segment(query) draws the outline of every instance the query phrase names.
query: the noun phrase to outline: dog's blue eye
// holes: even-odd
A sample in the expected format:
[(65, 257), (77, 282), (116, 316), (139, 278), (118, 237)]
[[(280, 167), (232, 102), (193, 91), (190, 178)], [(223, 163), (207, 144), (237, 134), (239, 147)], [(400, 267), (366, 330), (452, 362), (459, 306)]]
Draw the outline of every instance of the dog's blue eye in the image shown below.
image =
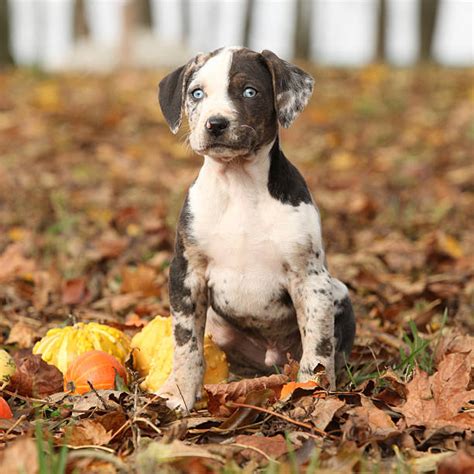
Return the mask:
[(251, 87), (248, 87), (244, 89), (243, 93), (243, 97), (250, 98), (251, 98), (255, 97), (257, 93), (256, 89), (255, 89)]
[(191, 94), (193, 98), (197, 100), (201, 100), (204, 96), (204, 94), (203, 90), (198, 88), (198, 89), (193, 90)]

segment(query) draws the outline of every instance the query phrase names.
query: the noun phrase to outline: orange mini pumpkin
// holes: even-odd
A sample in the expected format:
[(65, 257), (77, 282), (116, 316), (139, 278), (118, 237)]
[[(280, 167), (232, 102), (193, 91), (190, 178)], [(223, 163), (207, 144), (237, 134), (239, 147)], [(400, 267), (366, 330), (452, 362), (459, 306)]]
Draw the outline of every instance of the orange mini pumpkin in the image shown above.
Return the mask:
[(8, 404), (3, 397), (0, 397), (0, 419), (8, 419), (13, 418), (13, 415), (9, 405)]
[(115, 389), (116, 374), (118, 375), (126, 382), (127, 377), (125, 368), (119, 362), (115, 357), (103, 351), (93, 350), (82, 354), (73, 360), (66, 373), (64, 379), (64, 388), (76, 394), (83, 394), (92, 390), (89, 383), (96, 389)]

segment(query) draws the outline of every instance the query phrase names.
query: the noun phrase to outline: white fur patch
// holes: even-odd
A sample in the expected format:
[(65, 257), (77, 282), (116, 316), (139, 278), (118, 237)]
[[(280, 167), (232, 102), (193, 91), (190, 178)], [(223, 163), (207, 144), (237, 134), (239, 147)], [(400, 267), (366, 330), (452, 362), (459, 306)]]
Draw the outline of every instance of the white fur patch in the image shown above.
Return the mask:
[(296, 253), (307, 246), (310, 240), (316, 249), (322, 248), (319, 215), (313, 204), (302, 203), (296, 207), (282, 203), (270, 196), (267, 188), (269, 161), (268, 156), (270, 145), (248, 162), (224, 164), (207, 158), (194, 185), (190, 188), (189, 199), (190, 212), (192, 216), (191, 233), (197, 244), (208, 259), (207, 278), (209, 287), (224, 296), (230, 308), (238, 309), (240, 314), (269, 317), (265, 305), (288, 285), (284, 264), (295, 259)]
[(187, 102), (186, 109), (190, 124), (191, 132), (189, 138), (190, 144), (193, 149), (198, 152), (205, 146), (207, 137), (206, 122), (210, 117), (218, 115), (231, 120), (235, 118), (236, 112), (235, 108), (228, 94), (229, 80), (229, 73), (235, 48), (225, 48), (217, 54), (209, 59), (205, 64), (195, 75), (188, 88), (188, 91), (192, 91), (197, 88), (203, 89), (205, 97), (196, 103), (187, 95)]

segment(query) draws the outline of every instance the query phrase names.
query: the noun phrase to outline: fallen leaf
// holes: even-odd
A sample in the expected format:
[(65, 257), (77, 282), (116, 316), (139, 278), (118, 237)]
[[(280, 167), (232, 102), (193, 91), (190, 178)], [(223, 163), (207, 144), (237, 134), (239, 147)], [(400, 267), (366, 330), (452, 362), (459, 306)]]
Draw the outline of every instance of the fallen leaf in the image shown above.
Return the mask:
[(62, 288), (62, 300), (63, 304), (70, 305), (77, 305), (83, 303), (87, 301), (90, 295), (90, 293), (87, 287), (87, 283), (85, 278), (81, 277), (65, 281)]
[(161, 442), (150, 442), (145, 449), (140, 450), (136, 456), (136, 463), (138, 472), (147, 473), (157, 473), (162, 471), (163, 463), (176, 461), (182, 458), (188, 458), (192, 457), (203, 458), (220, 461), (223, 459), (219, 456), (214, 454), (204, 447), (196, 445), (188, 445), (178, 440), (174, 440), (168, 444)]
[(51, 293), (56, 290), (56, 286), (58, 286), (57, 279), (53, 278), (51, 272), (41, 271), (35, 271), (33, 275), (34, 289), (32, 301), (35, 309), (39, 311), (46, 307), (49, 301)]
[(129, 243), (129, 239), (125, 237), (121, 238), (112, 236), (105, 236), (94, 242), (93, 248), (88, 254), (88, 258), (95, 261), (99, 261), (105, 259), (113, 259), (119, 257), (124, 251), (127, 247)]
[(18, 473), (29, 474), (37, 474), (38, 470), (38, 462), (37, 447), (35, 441), (30, 437), (21, 437), (16, 439), (10, 444), (5, 447), (0, 453), (0, 472), (5, 473), (10, 473), (14, 474)]
[(73, 446), (78, 446), (95, 445), (100, 446), (107, 445), (111, 439), (113, 434), (112, 431), (107, 431), (103, 425), (99, 421), (91, 419), (85, 419), (80, 421), (72, 427), (71, 431), (66, 436), (67, 443)]
[(437, 469), (437, 474), (472, 474), (474, 471), (474, 456), (466, 450), (459, 450), (458, 452), (448, 458), (444, 459), (438, 464)]
[(153, 268), (144, 265), (140, 265), (135, 269), (124, 268), (121, 273), (122, 275), (121, 293), (138, 293), (144, 296), (160, 296), (160, 289), (156, 282), (156, 274)]
[(434, 375), (430, 376), (425, 372), (419, 369), (415, 371), (413, 378), (407, 385), (408, 394), (407, 401), (399, 410), (404, 415), (407, 426), (424, 426), (428, 428), (436, 428), (450, 425), (464, 429), (474, 429), (474, 414), (470, 412), (459, 412), (464, 405), (474, 398), (474, 390), (466, 391), (469, 383), (471, 367), (470, 360), (463, 353), (453, 353), (445, 356), (439, 365), (438, 370)]
[[(250, 407), (237, 407), (230, 417), (219, 426), (219, 430), (223, 430), (232, 431), (239, 427), (253, 423), (257, 419), (260, 414), (260, 412)], [(266, 405), (271, 399), (275, 398), (274, 392), (270, 389), (263, 389), (249, 392), (241, 403), (248, 405), (259, 407)]]
[(346, 405), (346, 401), (333, 397), (324, 398), (316, 399), (315, 400), (309, 421), (317, 428), (324, 431), (331, 421), (338, 410)]
[(68, 397), (72, 402), (74, 410), (80, 412), (86, 412), (92, 409), (97, 408), (104, 410), (116, 410), (120, 409), (120, 404), (116, 400), (120, 400), (122, 395), (127, 396), (126, 392), (122, 392), (113, 390), (97, 390), (94, 392), (89, 392), (83, 395), (80, 395)]
[(444, 233), (437, 233), (437, 245), (439, 250), (443, 252), (447, 255), (454, 259), (457, 259), (463, 256), (463, 252), (462, 248), (457, 240), (453, 237)]
[(406, 385), (391, 368), (386, 371), (382, 374), (381, 378), (385, 383), (385, 387), (378, 393), (374, 397), (375, 399), (383, 401), (391, 406), (399, 406), (406, 401), (407, 394), (407, 390)]
[(375, 406), (371, 400), (363, 396), (361, 398), (361, 406), (353, 408), (348, 411), (349, 418), (343, 427), (344, 439), (356, 441), (360, 445), (364, 444), (373, 440), (384, 440), (400, 433), (389, 415)]
[(281, 400), (288, 398), (293, 394), (296, 389), (301, 389), (305, 390), (310, 391), (314, 390), (318, 385), (315, 381), (309, 381), (305, 382), (288, 382), (281, 388), (280, 397)]
[(19, 243), (13, 243), (8, 246), (0, 256), (0, 283), (5, 283), (11, 281), (14, 277), (33, 272), (35, 265), (34, 261), (25, 257), (23, 251), (23, 246)]
[(246, 395), (251, 392), (266, 389), (271, 389), (275, 392), (275, 397), (278, 397), (281, 388), (284, 383), (288, 381), (287, 375), (275, 374), (270, 376), (251, 379), (244, 379), (238, 382), (214, 384), (203, 385), (208, 397), (208, 409), (213, 415), (217, 415), (225, 416), (230, 414), (231, 410), (225, 407), (226, 402), (231, 401), (237, 402), (243, 401)]
[(42, 398), (48, 395), (63, 391), (63, 375), (56, 367), (48, 364), (42, 360), (40, 355), (35, 355), (31, 354), (23, 355), (18, 353), (13, 356), (16, 364), (16, 370), (10, 380), (9, 389), (16, 392), (21, 395), (26, 396), (31, 396), (37, 398)]
[(439, 472), (436, 468), (442, 460), (452, 456), (452, 452), (445, 452), (437, 453), (429, 452), (425, 454), (417, 453), (416, 452), (416, 456), (420, 456), (408, 461), (406, 465), (412, 470), (408, 472), (420, 473)]
[(442, 337), (436, 347), (434, 356), (436, 364), (439, 364), (445, 355), (455, 353), (462, 353), (469, 359), (472, 367), (474, 366), (474, 337), (466, 334), (462, 334), (458, 331), (451, 331), (450, 333)]
[(293, 359), (292, 359), (290, 354), (288, 354), (288, 361), (284, 366), (283, 370), (283, 374), (287, 376), (290, 381), (297, 381), (297, 378), (299, 370), (299, 362)]
[(265, 459), (265, 456), (259, 453), (258, 450), (262, 452), (267, 456), (273, 459), (276, 459), (288, 452), (288, 445), (284, 437), (280, 434), (274, 436), (250, 435), (238, 435), (235, 439), (235, 443), (244, 446), (249, 446), (257, 449), (244, 449), (239, 453), (247, 459), (254, 459), (257, 461), (261, 461)]
[(19, 348), (24, 349), (32, 347), (34, 341), (39, 338), (37, 329), (21, 321), (15, 323), (11, 329), (6, 344), (17, 344)]
[(294, 403), (294, 407), (289, 412), (289, 416), (293, 419), (313, 424), (317, 428), (322, 431), (324, 431), (333, 418), (337, 411), (346, 405), (346, 402), (334, 396), (330, 396), (326, 397), (302, 397)]
[(387, 263), (388, 267), (392, 270), (406, 275), (414, 269), (421, 269), (425, 263), (426, 257), (420, 246), (412, 242), (405, 237), (401, 233), (393, 231), (384, 238), (373, 243), (368, 251), (378, 255)]

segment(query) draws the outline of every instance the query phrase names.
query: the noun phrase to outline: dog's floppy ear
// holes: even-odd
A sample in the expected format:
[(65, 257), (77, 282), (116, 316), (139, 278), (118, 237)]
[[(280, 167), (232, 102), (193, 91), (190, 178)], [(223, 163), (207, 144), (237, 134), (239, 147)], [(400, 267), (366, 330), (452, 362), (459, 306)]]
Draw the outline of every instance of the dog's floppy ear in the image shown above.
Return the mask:
[(275, 54), (269, 50), (265, 50), (261, 53), (271, 73), (273, 85), (275, 106), (279, 123), (285, 128), (289, 127), (303, 109), (307, 104), (312, 94), (314, 81), (313, 77), (296, 66), (289, 63), (281, 59)]
[(198, 55), (185, 65), (180, 67), (161, 80), (159, 84), (159, 101), (162, 112), (172, 132), (176, 134), (181, 124), (184, 106), (186, 90), (190, 78), (192, 74), (196, 69), (197, 62), (201, 55)]

